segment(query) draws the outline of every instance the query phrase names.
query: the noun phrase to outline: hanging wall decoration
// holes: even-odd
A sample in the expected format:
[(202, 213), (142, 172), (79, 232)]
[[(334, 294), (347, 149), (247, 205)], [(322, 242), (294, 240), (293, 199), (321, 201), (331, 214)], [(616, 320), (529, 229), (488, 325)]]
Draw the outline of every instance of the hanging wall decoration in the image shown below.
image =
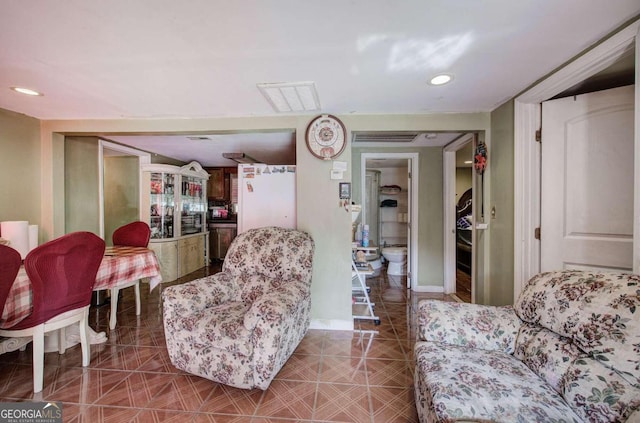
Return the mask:
[(476, 147), (476, 150), (474, 156), (474, 166), (478, 174), (482, 175), (486, 169), (488, 156), (486, 144), (483, 142), (479, 142)]
[(486, 169), (488, 156), (487, 147), (485, 143), (481, 141), (477, 141), (474, 156), (474, 165), (476, 172), (480, 175), (480, 179), (479, 183), (480, 187), (480, 194), (479, 203), (480, 217), (479, 222), (484, 222), (484, 172)]

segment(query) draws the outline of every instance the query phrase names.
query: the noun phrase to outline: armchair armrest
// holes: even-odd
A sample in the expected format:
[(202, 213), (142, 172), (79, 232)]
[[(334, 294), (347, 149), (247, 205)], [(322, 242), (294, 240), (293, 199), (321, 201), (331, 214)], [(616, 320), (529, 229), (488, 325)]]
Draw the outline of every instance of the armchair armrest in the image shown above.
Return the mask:
[(302, 301), (309, 293), (304, 291), (299, 285), (294, 283), (281, 286), (266, 293), (255, 300), (247, 312), (244, 317), (244, 325), (247, 330), (253, 330), (261, 321), (272, 327), (294, 315), (294, 311)]
[(510, 354), (514, 352), (516, 338), (522, 323), (510, 305), (501, 307), (462, 303), (446, 302), (434, 300), (424, 300), (419, 302), (418, 319), (418, 336), (419, 340), (436, 342), (459, 346), (463, 346), (488, 350), (500, 350)]
[(178, 316), (184, 316), (224, 303), (233, 299), (239, 289), (236, 283), (229, 273), (221, 272), (213, 275), (186, 283), (165, 288), (162, 293), (164, 310), (165, 313), (172, 313)]

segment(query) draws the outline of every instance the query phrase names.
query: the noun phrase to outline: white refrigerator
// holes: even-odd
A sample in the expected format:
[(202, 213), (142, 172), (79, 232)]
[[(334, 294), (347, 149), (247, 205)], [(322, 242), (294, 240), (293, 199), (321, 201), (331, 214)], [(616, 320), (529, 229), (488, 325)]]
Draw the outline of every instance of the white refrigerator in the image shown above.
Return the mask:
[(253, 228), (267, 226), (278, 226), (288, 228), (296, 228), (296, 166), (287, 165), (241, 164), (238, 167), (238, 211), (237, 220), (238, 234)]

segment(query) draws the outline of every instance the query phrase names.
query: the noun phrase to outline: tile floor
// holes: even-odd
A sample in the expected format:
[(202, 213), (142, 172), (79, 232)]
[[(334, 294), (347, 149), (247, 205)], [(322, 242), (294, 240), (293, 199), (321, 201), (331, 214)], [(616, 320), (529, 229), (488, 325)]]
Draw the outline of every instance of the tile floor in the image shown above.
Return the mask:
[[(108, 342), (91, 346), (91, 364), (86, 368), (81, 367), (80, 345), (70, 348), (63, 356), (55, 352), (45, 354), (44, 390), (37, 395), (32, 392), (31, 345), (25, 350), (0, 355), (0, 402), (33, 401), (62, 401), (64, 422), (253, 422), (418, 422), (413, 398), (412, 347), (415, 341), (414, 313), (418, 300), (425, 297), (453, 300), (440, 294), (412, 294), (396, 281), (390, 281), (384, 272), (379, 277), (367, 279), (376, 313), (382, 319), (379, 327), (370, 321), (355, 321), (355, 332), (310, 330), (298, 348), (266, 391), (235, 389), (179, 371), (172, 366), (166, 351), (159, 288), (150, 293), (142, 286), (143, 305), (141, 316), (135, 316), (135, 305), (132, 287), (123, 291), (118, 311), (118, 322), (115, 330), (108, 331), (109, 306), (91, 307), (90, 327), (107, 332)], [(176, 282), (181, 283), (217, 271), (217, 267), (208, 267)]]

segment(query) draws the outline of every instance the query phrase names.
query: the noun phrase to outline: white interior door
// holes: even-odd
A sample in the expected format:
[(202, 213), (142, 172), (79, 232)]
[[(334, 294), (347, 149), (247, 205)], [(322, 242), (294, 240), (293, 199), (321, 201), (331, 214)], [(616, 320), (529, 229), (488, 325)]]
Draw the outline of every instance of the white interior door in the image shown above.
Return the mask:
[(570, 268), (592, 268), (631, 271), (633, 264), (634, 157), (634, 86), (629, 86), (544, 102), (542, 110), (541, 220), (541, 270), (546, 271)]

